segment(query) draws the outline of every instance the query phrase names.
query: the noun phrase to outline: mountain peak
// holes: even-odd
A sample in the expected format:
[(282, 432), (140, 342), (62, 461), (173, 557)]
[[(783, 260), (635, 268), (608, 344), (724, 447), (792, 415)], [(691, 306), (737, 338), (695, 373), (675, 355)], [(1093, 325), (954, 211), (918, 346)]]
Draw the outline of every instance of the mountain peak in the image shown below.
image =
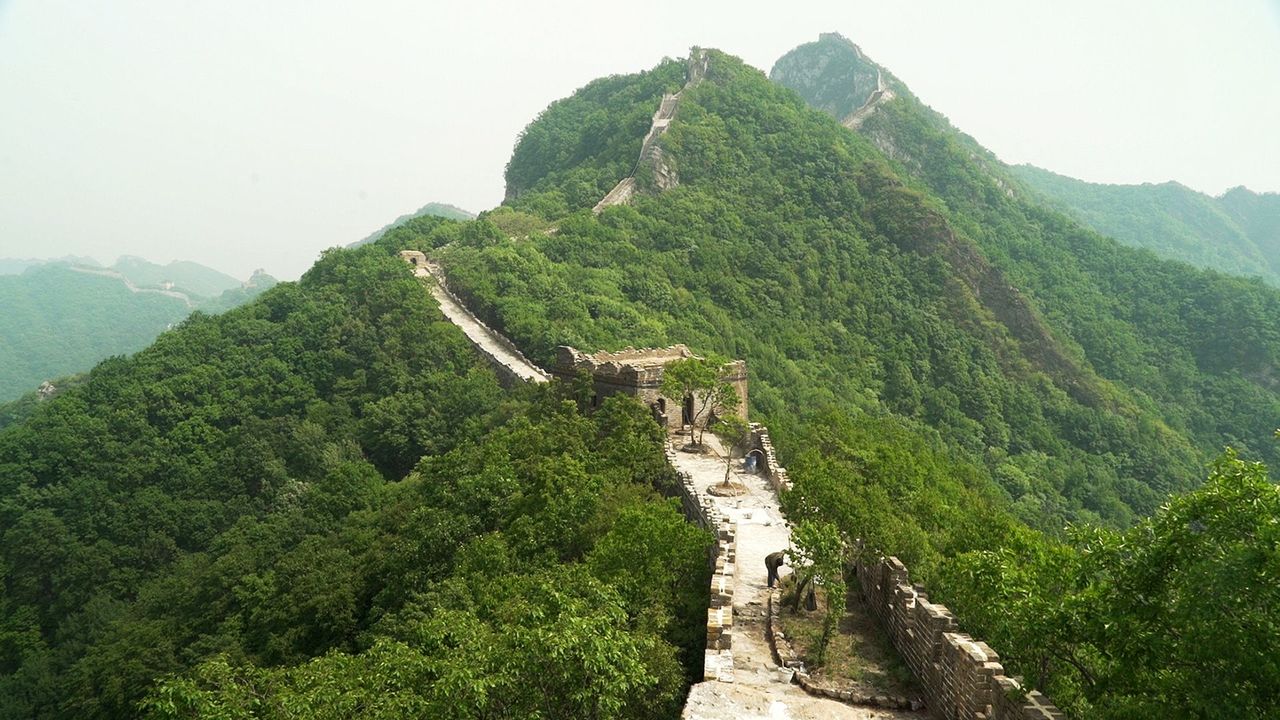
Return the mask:
[(887, 85), (884, 70), (868, 58), (858, 45), (839, 33), (821, 33), (818, 40), (795, 48), (777, 61), (770, 73), (770, 79), (799, 93), (811, 106), (830, 114), (847, 127), (855, 129), (883, 103), (895, 97)]

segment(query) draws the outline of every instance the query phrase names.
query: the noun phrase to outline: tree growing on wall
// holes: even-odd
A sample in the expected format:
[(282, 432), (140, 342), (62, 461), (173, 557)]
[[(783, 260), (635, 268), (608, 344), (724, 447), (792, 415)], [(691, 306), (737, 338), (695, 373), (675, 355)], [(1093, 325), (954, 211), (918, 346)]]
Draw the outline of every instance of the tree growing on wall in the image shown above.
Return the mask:
[(726, 488), (730, 486), (731, 470), (735, 452), (740, 456), (744, 455), (751, 440), (751, 431), (747, 422), (735, 414), (718, 418), (711, 430), (721, 442), (725, 452), (726, 469), (723, 484)]
[(687, 358), (668, 363), (664, 369), (661, 391), (667, 397), (682, 401), (687, 398), (692, 398), (692, 409), (689, 423), (693, 429), (692, 444), (701, 447), (709, 418), (713, 416), (722, 417), (736, 409), (740, 401), (734, 388), (721, 380), (721, 372), (724, 362), (717, 358)]
[(847, 589), (844, 578), (845, 552), (846, 544), (836, 525), (820, 520), (802, 520), (793, 527), (791, 555), (798, 579), (795, 589), (793, 609), (797, 611), (807, 585), (822, 585), (826, 601), (826, 610), (823, 620), (823, 629), (815, 657), (815, 664), (819, 666), (824, 662), (826, 651), (844, 613)]

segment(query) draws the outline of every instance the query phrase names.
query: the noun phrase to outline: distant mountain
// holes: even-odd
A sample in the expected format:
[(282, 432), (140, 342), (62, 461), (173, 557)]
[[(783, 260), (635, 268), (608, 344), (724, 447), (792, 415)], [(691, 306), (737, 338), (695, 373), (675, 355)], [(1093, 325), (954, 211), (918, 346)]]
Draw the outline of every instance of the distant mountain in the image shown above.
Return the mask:
[(69, 255), (56, 259), (14, 258), (0, 258), (0, 275), (14, 275), (23, 273), (29, 268), (54, 262), (65, 264), (72, 264), (90, 267), (101, 267), (100, 263), (90, 257)]
[(0, 402), (17, 398), (46, 380), (88, 370), (106, 357), (134, 352), (148, 345), (156, 336), (197, 309), (216, 313), (241, 304), (277, 283), (274, 278), (259, 271), (245, 284), (217, 271), (192, 262), (176, 262), (161, 266), (136, 257), (122, 257), (112, 268), (61, 261), (33, 261), (22, 274), (0, 275)]
[(198, 263), (187, 261), (174, 261), (162, 266), (134, 256), (121, 256), (111, 268), (125, 276), (140, 287), (172, 289), (183, 293), (207, 298), (214, 297), (226, 291), (240, 287), (241, 281), (231, 276)]
[(433, 202), (425, 205), (413, 213), (402, 215), (392, 222), (386, 225), (363, 239), (349, 245), (349, 247), (355, 247), (375, 241), (380, 238), (388, 231), (410, 220), (423, 217), (439, 217), (454, 220), (470, 220), (476, 218), (475, 214), (450, 204)]
[(1227, 211), (1264, 254), (1274, 268), (1280, 264), (1280, 193), (1272, 192), (1259, 194), (1242, 187), (1237, 187), (1230, 190), (1218, 199), (1220, 206)]
[(1196, 191), (1175, 182), (1134, 185), (1095, 184), (1067, 177), (1031, 165), (1012, 166), (1009, 170), (1043, 200), (1085, 224), (1128, 245), (1146, 248), (1164, 257), (1232, 274), (1262, 277), (1274, 285), (1280, 285), (1280, 194), (1257, 194), (1239, 187), (1218, 198)]

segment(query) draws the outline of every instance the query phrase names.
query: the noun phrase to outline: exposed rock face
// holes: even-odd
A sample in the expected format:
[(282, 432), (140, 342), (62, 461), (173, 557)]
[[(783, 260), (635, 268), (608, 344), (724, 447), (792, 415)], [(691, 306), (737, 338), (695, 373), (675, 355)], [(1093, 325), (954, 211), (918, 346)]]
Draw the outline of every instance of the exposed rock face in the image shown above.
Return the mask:
[(776, 62), (770, 74), (771, 80), (796, 91), (812, 106), (830, 114), (848, 126), (855, 128), (872, 113), (879, 104), (892, 98), (892, 92), (885, 83), (881, 69), (864, 55), (859, 47), (838, 33), (823, 33), (817, 42), (800, 46), (785, 55)]

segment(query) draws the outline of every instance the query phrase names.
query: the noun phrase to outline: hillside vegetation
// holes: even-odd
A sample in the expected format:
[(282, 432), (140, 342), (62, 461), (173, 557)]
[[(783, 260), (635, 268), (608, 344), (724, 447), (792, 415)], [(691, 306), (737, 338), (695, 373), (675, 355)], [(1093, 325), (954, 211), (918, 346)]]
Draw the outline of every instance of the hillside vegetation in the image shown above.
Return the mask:
[(1091, 228), (1131, 246), (1148, 249), (1163, 257), (1234, 275), (1261, 277), (1274, 286), (1280, 285), (1280, 195), (1256, 193), (1237, 187), (1218, 199), (1175, 183), (1132, 185), (1095, 184), (1077, 180), (1028, 165), (1009, 167), (1011, 173), (1047, 202)]
[[(18, 274), (0, 276), (0, 366), (0, 403), (34, 390), (41, 382), (84, 371), (109, 356), (134, 352), (145, 347), (167, 328), (181, 321), (197, 308), (206, 312), (220, 312), (247, 301), (276, 283), (275, 279), (259, 271), (246, 284), (196, 263), (176, 262), (162, 267), (139, 258), (123, 257), (109, 269), (59, 262), (39, 263)], [(163, 281), (174, 282), (173, 289), (163, 291)]]
[(506, 394), (401, 261), (376, 244), (357, 251), (330, 251), (296, 284), (284, 283), (248, 305), (220, 316), (195, 315), (135, 356), (104, 361), (79, 385), (42, 404), (24, 421), (0, 431), (0, 717), (51, 718), (332, 717), (671, 717), (701, 656), (700, 624), (706, 601), (708, 537), (658, 494), (673, 481), (662, 454), (659, 431), (641, 406), (618, 399), (586, 418), (571, 385)]
[[(1226, 443), (1248, 457), (1276, 460), (1271, 435), (1280, 400), (1270, 377), (1277, 350), (1274, 325), (1280, 294), (1261, 284), (1207, 273), (1123, 247), (1018, 194), (999, 162), (920, 103), (890, 75), (896, 95), (853, 133), (730, 56), (712, 51), (706, 82), (683, 93), (674, 123), (660, 141), (681, 185), (658, 194), (651, 185), (632, 205), (588, 211), (631, 166), (648, 114), (682, 79), (683, 67), (671, 60), (637, 76), (605, 78), (550, 106), (524, 133), (507, 169), (508, 199), (501, 213), (555, 226), (514, 240), (486, 215), (471, 224), (405, 229), (386, 238), (401, 247), (436, 248), (456, 293), (535, 358), (548, 363), (557, 343), (592, 349), (685, 342), (700, 350), (749, 360), (753, 417), (770, 422), (798, 486), (791, 508), (905, 558), (978, 635), (991, 637), (1009, 663), (1079, 717), (1142, 717), (1154, 707), (1233, 708), (1239, 717), (1264, 717), (1276, 702), (1263, 688), (1275, 674), (1250, 664), (1280, 646), (1270, 629), (1247, 647), (1209, 651), (1224, 678), (1251, 675), (1259, 679), (1249, 691), (1172, 670), (1203, 650), (1166, 623), (1143, 624), (1144, 642), (1130, 643), (1142, 613), (1185, 613), (1190, 628), (1211, 632), (1218, 603), (1247, 603), (1275, 552), (1265, 539), (1273, 490), (1256, 467), (1228, 456), (1213, 472), (1211, 485), (1184, 497), (1211, 538), (1176, 540), (1176, 511), (1160, 510), (1169, 496), (1198, 487)], [(1208, 604), (1185, 605), (1187, 588), (1223, 553), (1240, 555), (1233, 571), (1255, 583), (1230, 585)], [(1136, 559), (1119, 549), (1095, 563), (1099, 546), (1183, 547), (1175, 553)], [(1235, 517), (1213, 499), (1233, 495), (1257, 498)], [(1234, 550), (1222, 544), (1233, 526), (1259, 529)], [(1121, 601), (1126, 591), (1153, 582), (1142, 608)], [(1277, 626), (1274, 614), (1262, 609), (1241, 631)], [(994, 614), (996, 598), (1020, 599), (1014, 616)], [(1167, 574), (1151, 578), (1146, 561), (1164, 563)]]
[[(1129, 249), (1038, 203), (997, 159), (921, 103), (886, 71), (895, 95), (851, 133), (831, 115), (860, 105), (870, 62), (835, 35), (780, 60), (773, 78), (713, 50), (703, 83), (683, 89), (673, 122), (658, 142), (680, 183), (660, 193), (634, 160), (661, 97), (684, 86), (685, 64), (668, 59), (647, 72), (601, 79), (550, 106), (523, 132), (507, 169), (506, 203), (472, 221), (412, 217), (361, 248), (327, 251), (307, 274), (219, 317), (196, 313), (133, 357), (110, 359), (48, 401), (14, 405), (0, 439), (0, 718), (668, 718), (677, 716), (688, 680), (699, 675), (706, 625), (709, 536), (681, 518), (657, 427), (640, 404), (613, 397), (591, 412), (587, 384), (558, 382), (505, 392), (394, 252), (424, 249), (445, 265), (453, 291), (544, 365), (560, 343), (589, 350), (678, 343), (749, 362), (751, 418), (767, 421), (796, 487), (782, 499), (791, 521), (846, 548), (895, 554), (1017, 673), (1077, 718), (1271, 718), (1280, 713), (1280, 493), (1254, 458), (1275, 463), (1279, 290)], [(591, 213), (598, 199), (635, 170), (639, 193), (632, 203)]]

